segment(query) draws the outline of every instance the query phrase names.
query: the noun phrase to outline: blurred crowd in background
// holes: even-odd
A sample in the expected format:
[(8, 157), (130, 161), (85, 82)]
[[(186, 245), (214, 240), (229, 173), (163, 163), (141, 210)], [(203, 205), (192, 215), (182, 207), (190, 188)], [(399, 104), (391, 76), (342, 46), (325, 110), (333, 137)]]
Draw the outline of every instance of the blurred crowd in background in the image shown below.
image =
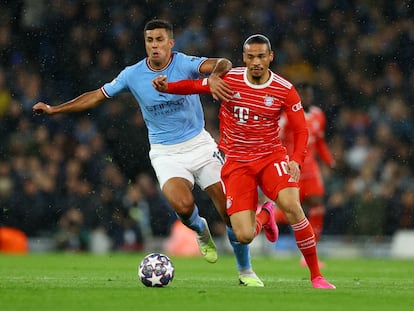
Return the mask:
[[(88, 112), (67, 115), (33, 116), (32, 105), (41, 100), (54, 106), (111, 81), (125, 66), (133, 64), (144, 57), (143, 27), (147, 21), (155, 17), (170, 20), (175, 28), (175, 49), (192, 55), (229, 58), (235, 66), (242, 65), (242, 44), (248, 35), (262, 33), (270, 38), (276, 56), (271, 69), (294, 83), (308, 82), (315, 87), (315, 103), (325, 111), (328, 122), (326, 137), (337, 164), (335, 170), (323, 169), (326, 186), (326, 214), (324, 234), (348, 236), (366, 235), (381, 237), (390, 236), (400, 229), (414, 228), (414, 9), (412, 1), (361, 0), (357, 1), (310, 0), (274, 1), (270, 0), (246, 1), (227, 0), (187, 1), (40, 0), (36, 1), (6, 1), (0, 3), (0, 225), (22, 229), (29, 237), (53, 236), (59, 249), (87, 249), (91, 233), (100, 232), (111, 239), (113, 250), (140, 250), (148, 237), (167, 237), (176, 217), (159, 190), (148, 156), (147, 131), (138, 107), (130, 95), (119, 96)], [(213, 206), (202, 192), (195, 188), (196, 199), (202, 214), (208, 218), (215, 236), (225, 234)], [(207, 130), (218, 139), (217, 103), (209, 96), (203, 96)]]

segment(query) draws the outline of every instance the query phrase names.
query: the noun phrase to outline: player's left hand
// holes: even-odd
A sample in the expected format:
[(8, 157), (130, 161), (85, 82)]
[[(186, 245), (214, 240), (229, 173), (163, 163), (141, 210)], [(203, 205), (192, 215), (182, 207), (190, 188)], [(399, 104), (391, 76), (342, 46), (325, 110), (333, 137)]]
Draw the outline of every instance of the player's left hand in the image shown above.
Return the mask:
[(166, 91), (168, 87), (167, 76), (165, 75), (160, 75), (152, 80), (152, 85), (157, 91), (162, 92), (166, 92)]
[(294, 179), (295, 182), (299, 182), (300, 176), (300, 168), (299, 163), (298, 163), (295, 161), (289, 161), (287, 165), (287, 171), (290, 175), (292, 179)]
[(209, 88), (212, 95), (215, 100), (219, 100), (230, 101), (233, 96), (233, 92), (229, 85), (222, 79), (217, 75), (215, 74), (211, 74), (208, 79)]

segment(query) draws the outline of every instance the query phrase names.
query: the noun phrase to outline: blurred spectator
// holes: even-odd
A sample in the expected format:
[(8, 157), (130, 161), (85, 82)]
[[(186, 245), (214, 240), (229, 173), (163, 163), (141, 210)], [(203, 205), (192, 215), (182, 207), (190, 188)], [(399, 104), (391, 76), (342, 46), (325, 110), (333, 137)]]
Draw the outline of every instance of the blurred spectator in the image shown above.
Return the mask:
[(93, 121), (89, 118), (85, 117), (83, 117), (79, 119), (75, 125), (74, 130), (74, 134), (75, 138), (79, 144), (89, 144), (92, 138), (97, 134), (97, 130), (96, 126)]
[(16, 216), (11, 213), (13, 206), (13, 198), (15, 186), (15, 182), (11, 175), (11, 165), (6, 161), (0, 159), (0, 206), (2, 207), (2, 211), (0, 214), (0, 225), (12, 226), (16, 226), (18, 220), (14, 218)]
[(152, 236), (159, 237), (167, 237), (170, 233), (171, 228), (175, 220), (177, 219), (176, 214), (163, 195), (153, 177), (145, 173), (142, 173), (137, 176), (136, 181), (141, 190), (143, 196), (148, 204), (149, 220)]
[(24, 69), (17, 71), (15, 91), (18, 99), (22, 106), (24, 114), (27, 116), (32, 116), (32, 111), (31, 109), (34, 104), (44, 97), (42, 93), (42, 81), (39, 73), (32, 72)]
[(88, 233), (84, 227), (84, 217), (80, 210), (76, 208), (70, 208), (63, 214), (58, 221), (58, 227), (55, 236), (56, 245), (58, 250), (69, 251), (85, 251), (88, 249), (89, 241)]
[(399, 228), (404, 229), (414, 229), (414, 190), (413, 183), (411, 186), (404, 190), (401, 196), (401, 198), (398, 204), (400, 211), (399, 224)]
[(4, 116), (6, 113), (10, 105), (12, 97), (11, 98), (11, 93), (6, 82), (6, 74), (2, 67), (0, 65), (0, 116)]
[(193, 15), (195, 16), (191, 16), (187, 26), (179, 33), (175, 35), (175, 49), (181, 51), (179, 50), (184, 50), (190, 55), (202, 55), (206, 49), (209, 43), (209, 39), (207, 35), (207, 31), (205, 27), (203, 27), (203, 21), (201, 16)]
[(14, 197), (13, 208), (9, 211), (14, 217), (16, 221), (15, 227), (23, 231), (27, 236), (32, 237), (41, 235), (51, 229), (54, 224), (49, 222), (50, 218), (48, 214), (48, 203), (45, 197), (40, 190), (34, 179), (28, 176), (22, 180), (20, 185), (21, 193), (20, 193)]
[(110, 82), (113, 78), (115, 76), (119, 73), (120, 69), (116, 63), (113, 49), (109, 47), (105, 47), (100, 50), (96, 56), (96, 63), (93, 67), (89, 69), (87, 75), (87, 80), (86, 78), (87, 83), (85, 87), (89, 90), (96, 88), (97, 85), (102, 85), (106, 83), (106, 82)]
[(325, 223), (323, 231), (323, 235), (346, 235), (350, 224), (350, 214), (349, 205), (347, 200), (346, 195), (342, 190), (337, 190), (331, 193), (327, 201), (326, 206)]
[(138, 185), (135, 183), (127, 186), (127, 187), (122, 198), (122, 207), (114, 211), (113, 218), (113, 225), (111, 233), (115, 242), (115, 248), (121, 250), (140, 250), (142, 249), (146, 239), (151, 236), (150, 220), (148, 207), (148, 203), (146, 202)]
[[(351, 199), (352, 211), (352, 218), (350, 226), (348, 233), (352, 235), (377, 236), (382, 236), (382, 233), (385, 219), (384, 218), (385, 213), (384, 212), (386, 207), (382, 198), (374, 193), (367, 189), (365, 192), (359, 193)], [(375, 218), (371, 216), (375, 214)]]

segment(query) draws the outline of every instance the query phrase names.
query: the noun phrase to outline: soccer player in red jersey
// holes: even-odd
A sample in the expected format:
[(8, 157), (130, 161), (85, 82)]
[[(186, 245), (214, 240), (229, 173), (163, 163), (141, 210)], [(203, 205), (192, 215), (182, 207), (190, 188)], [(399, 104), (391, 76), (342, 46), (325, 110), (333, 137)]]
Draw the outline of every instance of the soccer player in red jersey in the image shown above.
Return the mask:
[[(305, 158), (308, 135), (304, 113), (300, 98), (293, 85), (288, 81), (270, 70), (269, 67), (274, 57), (270, 42), (266, 36), (256, 34), (247, 38), (243, 45), (243, 60), (246, 66), (232, 69), (222, 77), (230, 89), (220, 96), (222, 100), (219, 114), (221, 135), (218, 147), (225, 153), (225, 162), (221, 174), (227, 198), (227, 211), (230, 217), (231, 223), (238, 240), (242, 243), (250, 243), (258, 233), (256, 214), (259, 186), (265, 195), (274, 200), (283, 211), (293, 230), (297, 245), (306, 260), (310, 273), (311, 284), (315, 288), (332, 289), (336, 287), (326, 281), (319, 269), (314, 232), (301, 206), (299, 198), (299, 188), (300, 168)], [(185, 80), (167, 83), (166, 76), (160, 76), (153, 80), (153, 86), (159, 91), (179, 94), (200, 93), (209, 93), (209, 84), (211, 79), (219, 79), (217, 74), (201, 80)], [(283, 110), (286, 114), (288, 121), (294, 130), (295, 145), (293, 153), (289, 156), (279, 137), (279, 120)]]
[[(309, 135), (307, 149), (307, 154), (302, 166), (299, 184), (300, 188), (300, 200), (307, 213), (308, 218), (314, 232), (316, 242), (318, 242), (322, 233), (325, 213), (325, 207), (323, 203), (323, 198), (325, 191), (321, 172), (318, 160), (318, 158), (332, 169), (335, 165), (335, 161), (327, 145), (325, 138), (326, 117), (323, 111), (318, 107), (313, 104), (314, 96), (313, 87), (307, 83), (301, 83), (297, 87), (305, 113), (305, 117)], [(289, 155), (294, 151), (294, 138), (292, 126), (283, 117), (280, 123), (281, 129), (281, 138), (287, 149)], [(278, 209), (275, 213), (277, 223), (288, 223), (283, 213)], [(306, 261), (302, 257), (301, 264), (305, 267)], [(324, 266), (324, 262), (319, 262), (320, 267)]]

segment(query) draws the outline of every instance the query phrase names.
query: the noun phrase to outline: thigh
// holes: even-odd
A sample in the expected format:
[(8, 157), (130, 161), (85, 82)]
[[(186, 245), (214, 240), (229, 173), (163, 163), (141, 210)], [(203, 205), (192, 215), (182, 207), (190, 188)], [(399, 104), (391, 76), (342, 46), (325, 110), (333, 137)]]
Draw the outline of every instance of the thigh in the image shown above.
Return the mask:
[(248, 210), (256, 211), (258, 198), (258, 193), (257, 189), (258, 185), (255, 176), (250, 172), (249, 167), (245, 164), (232, 161), (232, 162), (227, 161), (222, 168), (222, 180), (226, 197), (226, 204), (227, 214), (230, 216), (236, 212)]
[(280, 191), (286, 188), (290, 188), (292, 187), (297, 188), (299, 187), (298, 183), (291, 180), (286, 168), (289, 160), (287, 156), (274, 154), (263, 160), (264, 161), (260, 175), (260, 186), (264, 194), (272, 200), (276, 201)]
[(183, 158), (181, 155), (167, 154), (155, 152), (150, 152), (150, 156), (151, 162), (157, 177), (159, 183), (161, 188), (162, 189), (165, 184), (169, 179), (177, 177), (185, 179), (191, 183), (191, 185), (194, 185), (194, 179), (193, 174), (189, 171)]

